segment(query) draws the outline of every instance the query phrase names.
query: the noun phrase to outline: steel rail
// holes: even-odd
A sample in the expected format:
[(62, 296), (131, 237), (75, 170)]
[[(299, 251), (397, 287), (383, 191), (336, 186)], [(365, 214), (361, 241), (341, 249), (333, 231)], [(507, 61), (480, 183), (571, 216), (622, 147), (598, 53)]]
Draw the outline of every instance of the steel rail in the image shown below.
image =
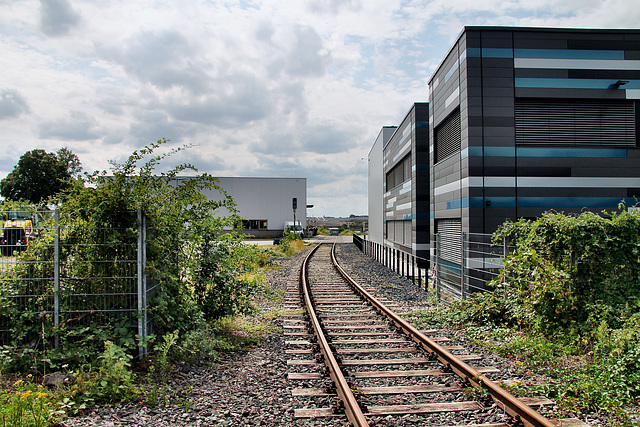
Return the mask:
[(417, 343), (421, 345), (429, 354), (436, 358), (453, 372), (464, 380), (468, 379), (474, 387), (486, 390), (491, 396), (494, 402), (514, 418), (521, 421), (526, 427), (557, 427), (556, 425), (508, 392), (467, 364), (443, 348), (393, 312), (358, 284), (339, 264), (335, 255), (335, 243), (331, 252), (332, 262), (345, 278), (365, 298), (381, 313), (388, 317), (397, 327), (401, 329)]
[(312, 325), (321, 351), (323, 355), (323, 359), (329, 371), (330, 376), (336, 387), (336, 392), (344, 405), (345, 413), (349, 421), (356, 427), (368, 427), (369, 425), (360, 408), (346, 380), (323, 332), (312, 303), (307, 278), (307, 273), (308, 262), (311, 257), (323, 243), (319, 243), (304, 259), (300, 274), (300, 281), (302, 288), (306, 307), (309, 318)]

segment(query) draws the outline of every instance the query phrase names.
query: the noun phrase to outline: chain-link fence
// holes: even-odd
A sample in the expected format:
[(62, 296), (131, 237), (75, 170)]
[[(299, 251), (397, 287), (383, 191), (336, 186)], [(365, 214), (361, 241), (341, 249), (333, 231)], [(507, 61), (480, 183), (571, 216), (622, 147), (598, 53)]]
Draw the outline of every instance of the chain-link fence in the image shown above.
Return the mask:
[[(97, 227), (78, 227), (78, 217), (74, 221), (74, 227), (66, 227), (69, 218), (61, 218), (57, 211), (0, 211), (3, 231), (0, 241), (0, 344), (17, 343), (36, 347), (44, 345), (45, 331), (57, 331), (62, 327), (68, 331), (78, 331), (88, 327), (94, 328), (117, 327), (128, 329), (144, 340), (151, 332), (151, 323), (148, 314), (148, 302), (154, 289), (148, 289), (145, 277), (145, 219), (142, 212), (138, 212), (138, 227), (131, 228)], [(59, 346), (58, 336), (45, 344)], [(140, 347), (141, 355), (146, 350)]]

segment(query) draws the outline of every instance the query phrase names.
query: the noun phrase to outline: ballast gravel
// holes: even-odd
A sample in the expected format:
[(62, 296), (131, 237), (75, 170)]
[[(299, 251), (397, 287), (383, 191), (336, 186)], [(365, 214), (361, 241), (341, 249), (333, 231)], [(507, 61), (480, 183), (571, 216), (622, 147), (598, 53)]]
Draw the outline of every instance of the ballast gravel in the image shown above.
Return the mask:
[[(302, 402), (292, 396), (292, 388), (305, 387), (304, 383), (293, 384), (287, 377), (289, 355), (285, 354), (285, 340), (281, 318), (265, 315), (284, 308), (284, 295), (287, 289), (297, 284), (301, 263), (308, 249), (292, 257), (273, 259), (280, 267), (268, 271), (269, 284), (276, 290), (282, 292), (283, 298), (277, 301), (269, 300), (259, 301), (264, 320), (273, 323), (273, 332), (263, 338), (256, 347), (248, 350), (223, 354), (214, 367), (178, 364), (166, 386), (166, 395), (159, 396), (154, 407), (145, 402), (98, 406), (79, 416), (60, 420), (57, 427), (168, 426), (315, 426), (319, 427), (349, 425), (346, 421), (335, 418), (295, 419), (294, 412)], [(397, 304), (397, 312), (408, 312), (428, 307), (426, 292), (407, 279), (401, 277), (366, 256), (351, 243), (338, 244), (337, 252), (338, 260), (348, 273), (361, 280), (380, 297)], [(423, 418), (411, 415), (403, 417), (388, 417), (374, 421), (374, 425), (428, 425)], [(507, 372), (513, 369), (508, 361), (495, 358), (494, 362)], [(459, 414), (451, 423), (464, 424)], [(476, 423), (472, 418), (468, 424)], [(327, 399), (327, 407), (332, 399)]]

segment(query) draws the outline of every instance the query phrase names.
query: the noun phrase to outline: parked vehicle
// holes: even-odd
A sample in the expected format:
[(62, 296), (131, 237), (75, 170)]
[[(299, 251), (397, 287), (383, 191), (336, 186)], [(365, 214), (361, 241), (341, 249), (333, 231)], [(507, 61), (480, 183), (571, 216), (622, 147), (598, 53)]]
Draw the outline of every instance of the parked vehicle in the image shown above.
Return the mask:
[(29, 244), (39, 235), (35, 225), (36, 221), (30, 212), (16, 211), (9, 211), (7, 214), (8, 219), (4, 223), (2, 233), (0, 237), (0, 250), (2, 255), (9, 256), (16, 251), (20, 252), (26, 250)]
[(292, 232), (299, 235), (300, 237), (304, 237), (304, 230), (301, 225), (300, 221), (296, 221), (296, 224), (294, 228), (294, 222), (292, 221), (285, 221), (284, 226), (284, 230), (287, 231)]

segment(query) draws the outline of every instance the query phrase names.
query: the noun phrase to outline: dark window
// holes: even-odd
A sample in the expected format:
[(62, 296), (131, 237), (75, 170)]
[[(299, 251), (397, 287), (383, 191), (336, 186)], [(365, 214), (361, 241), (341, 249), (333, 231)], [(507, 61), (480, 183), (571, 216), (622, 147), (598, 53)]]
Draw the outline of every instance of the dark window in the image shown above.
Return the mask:
[(411, 154), (409, 153), (389, 171), (386, 175), (386, 190), (388, 191), (406, 181), (411, 180)]
[(633, 101), (623, 100), (563, 100), (517, 99), (515, 103), (515, 123), (516, 143), (523, 145), (584, 146), (603, 146), (636, 147), (635, 109)]
[(242, 223), (243, 229), (251, 230), (262, 229), (267, 229), (268, 227), (267, 228), (268, 221), (266, 220), (242, 220)]
[(442, 122), (435, 130), (435, 163), (439, 162), (453, 154), (458, 153), (461, 149), (461, 122), (460, 111), (458, 109)]

